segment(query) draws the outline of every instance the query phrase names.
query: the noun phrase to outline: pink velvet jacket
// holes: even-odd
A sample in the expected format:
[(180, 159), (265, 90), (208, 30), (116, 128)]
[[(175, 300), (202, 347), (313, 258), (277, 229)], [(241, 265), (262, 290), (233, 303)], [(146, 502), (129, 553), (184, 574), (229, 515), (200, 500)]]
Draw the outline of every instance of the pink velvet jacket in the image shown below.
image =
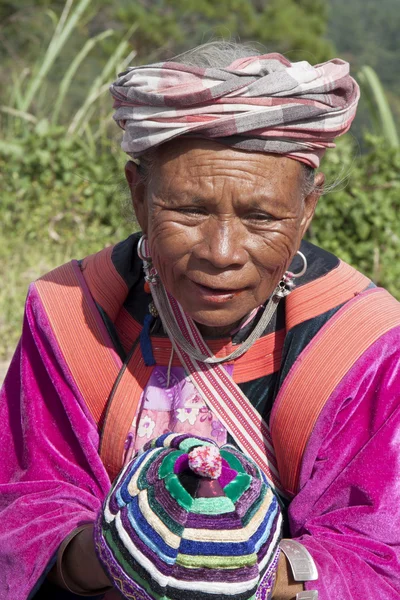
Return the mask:
[[(400, 328), (393, 328), (369, 347), (341, 380), (325, 405), (314, 427), (301, 463), (299, 490), (289, 505), (288, 517), (291, 534), (308, 548), (318, 566), (319, 580), (305, 585), (309, 589), (318, 589), (320, 600), (392, 600), (400, 595)], [(109, 477), (99, 456), (99, 430), (86, 406), (60, 350), (39, 297), (33, 287), (27, 299), (22, 336), (1, 392), (0, 527), (0, 599), (5, 600), (26, 600), (50, 568), (60, 544), (71, 531), (83, 523), (94, 520), (110, 487)]]

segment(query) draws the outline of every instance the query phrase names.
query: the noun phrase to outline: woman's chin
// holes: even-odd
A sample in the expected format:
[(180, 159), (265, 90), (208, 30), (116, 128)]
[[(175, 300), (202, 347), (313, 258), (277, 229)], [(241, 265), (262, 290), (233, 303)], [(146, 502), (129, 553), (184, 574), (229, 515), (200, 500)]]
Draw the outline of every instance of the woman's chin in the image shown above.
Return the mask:
[(191, 286), (181, 287), (176, 295), (172, 293), (179, 302), (185, 312), (199, 325), (202, 332), (208, 330), (214, 330), (218, 336), (231, 331), (236, 327), (239, 322), (259, 306), (251, 290), (248, 289), (227, 291), (215, 290), (201, 286), (192, 284)]
[(242, 312), (222, 310), (223, 309), (205, 310), (195, 310), (191, 309), (187, 310), (183, 307), (186, 313), (195, 321), (203, 335), (211, 335), (215, 336), (228, 335), (237, 325), (250, 311)]

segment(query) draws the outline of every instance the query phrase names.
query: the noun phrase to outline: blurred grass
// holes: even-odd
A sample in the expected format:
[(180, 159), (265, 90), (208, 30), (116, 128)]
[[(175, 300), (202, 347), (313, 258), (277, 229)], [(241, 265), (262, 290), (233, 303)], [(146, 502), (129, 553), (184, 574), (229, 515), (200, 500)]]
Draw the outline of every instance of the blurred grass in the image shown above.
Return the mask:
[(0, 277), (2, 284), (0, 292), (0, 360), (5, 360), (9, 358), (15, 347), (21, 331), (24, 302), (29, 284), (43, 273), (64, 262), (70, 258), (70, 254), (67, 249), (62, 248), (54, 249), (54, 253), (49, 256), (44, 256), (40, 248), (33, 244), (23, 245), (19, 240), (14, 244), (10, 243), (10, 237), (6, 240), (2, 239), (0, 247)]
[(136, 229), (136, 225), (132, 223), (124, 223), (121, 213), (121, 227), (102, 239), (88, 241), (82, 240), (67, 244), (61, 241), (43, 245), (36, 240), (22, 239), (10, 236), (2, 236), (0, 246), (0, 279), (3, 283), (0, 287), (0, 360), (8, 360), (14, 351), (21, 333), (24, 305), (29, 285), (33, 281), (50, 270), (74, 258), (78, 259), (95, 252), (108, 245), (118, 242)]
[(95, 154), (90, 153), (85, 143), (77, 137), (67, 137), (66, 128), (52, 126), (46, 120), (25, 127), (24, 137), (18, 140), (23, 151), (21, 155), (0, 148), (0, 187), (1, 191), (0, 218), (2, 225), (2, 235), (0, 239), (0, 273), (2, 284), (0, 291), (0, 359), (7, 358), (14, 349), (20, 333), (24, 301), (29, 283), (40, 275), (72, 258), (82, 258), (124, 238), (136, 228), (130, 205), (128, 189), (122, 172), (126, 157), (109, 139), (106, 148), (97, 147)]

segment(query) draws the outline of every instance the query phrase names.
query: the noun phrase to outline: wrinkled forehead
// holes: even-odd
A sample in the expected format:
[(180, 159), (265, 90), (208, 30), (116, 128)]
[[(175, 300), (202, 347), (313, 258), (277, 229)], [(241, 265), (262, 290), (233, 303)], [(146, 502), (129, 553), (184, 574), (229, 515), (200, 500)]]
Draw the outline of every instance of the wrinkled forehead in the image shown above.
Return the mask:
[(152, 154), (151, 165), (153, 191), (159, 194), (167, 194), (175, 192), (185, 193), (223, 190), (235, 191), (237, 195), (271, 193), (284, 197), (294, 197), (301, 193), (304, 176), (303, 166), (299, 162), (280, 155), (238, 150), (213, 141), (197, 139), (180, 139), (161, 146)]

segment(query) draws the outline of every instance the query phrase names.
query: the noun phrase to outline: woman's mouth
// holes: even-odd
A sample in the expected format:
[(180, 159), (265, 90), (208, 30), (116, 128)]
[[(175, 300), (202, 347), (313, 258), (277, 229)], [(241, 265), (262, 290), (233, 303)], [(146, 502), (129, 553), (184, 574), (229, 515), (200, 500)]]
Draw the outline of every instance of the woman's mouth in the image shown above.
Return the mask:
[(200, 297), (203, 300), (207, 302), (218, 303), (222, 303), (231, 300), (243, 292), (245, 288), (235, 289), (221, 288), (205, 286), (205, 285), (191, 281), (191, 283), (196, 287), (196, 292)]

